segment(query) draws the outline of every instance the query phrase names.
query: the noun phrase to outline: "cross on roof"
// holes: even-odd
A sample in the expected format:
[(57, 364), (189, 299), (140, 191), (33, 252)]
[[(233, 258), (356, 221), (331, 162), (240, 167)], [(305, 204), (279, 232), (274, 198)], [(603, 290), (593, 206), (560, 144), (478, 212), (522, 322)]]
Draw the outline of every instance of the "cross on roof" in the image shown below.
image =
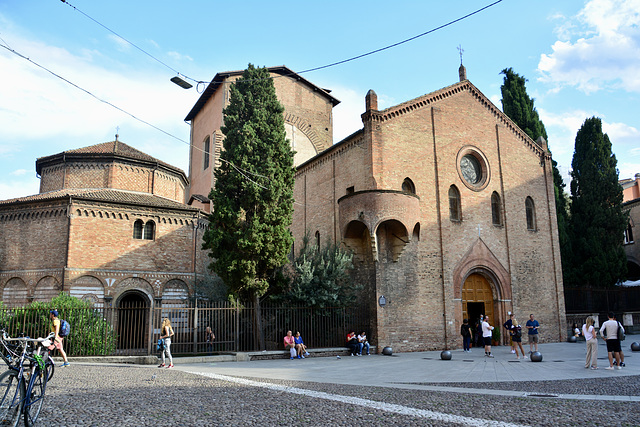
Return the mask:
[(462, 62), (464, 50), (460, 44), (457, 48), (459, 52), (461, 64), (462, 66)]

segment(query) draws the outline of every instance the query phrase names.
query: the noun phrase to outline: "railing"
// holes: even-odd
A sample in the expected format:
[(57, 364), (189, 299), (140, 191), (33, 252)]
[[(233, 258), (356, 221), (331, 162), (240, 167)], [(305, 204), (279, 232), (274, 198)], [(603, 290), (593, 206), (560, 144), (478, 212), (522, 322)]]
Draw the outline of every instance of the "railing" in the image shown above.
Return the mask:
[[(165, 304), (161, 307), (150, 307), (142, 305), (131, 305), (124, 307), (97, 307), (93, 309), (59, 309), (59, 317), (69, 321), (72, 328), (70, 336), (64, 340), (64, 347), (69, 355), (147, 355), (155, 353), (155, 345), (160, 335), (160, 327), (164, 318), (170, 318), (175, 334), (172, 340), (172, 353), (176, 355), (237, 352), (260, 350), (258, 335), (255, 330), (255, 309), (250, 303), (239, 308), (227, 303), (207, 303), (199, 302), (196, 304)], [(314, 309), (306, 307), (289, 307), (262, 304), (261, 309), (261, 321), (266, 350), (282, 349), (284, 336), (288, 330), (299, 331), (308, 347), (331, 347), (344, 346), (346, 333), (352, 330), (359, 332), (366, 330), (370, 335), (368, 319), (364, 311), (354, 307)], [(32, 337), (45, 336), (51, 328), (48, 309), (13, 308), (0, 310), (0, 324), (13, 336), (24, 334)], [(211, 327), (215, 337), (211, 351), (206, 347), (205, 332), (207, 327)]]
[(629, 312), (640, 311), (640, 287), (622, 287), (624, 288), (605, 289), (583, 288), (565, 288), (564, 292), (565, 298), (566, 313), (606, 313), (610, 311), (619, 312)]

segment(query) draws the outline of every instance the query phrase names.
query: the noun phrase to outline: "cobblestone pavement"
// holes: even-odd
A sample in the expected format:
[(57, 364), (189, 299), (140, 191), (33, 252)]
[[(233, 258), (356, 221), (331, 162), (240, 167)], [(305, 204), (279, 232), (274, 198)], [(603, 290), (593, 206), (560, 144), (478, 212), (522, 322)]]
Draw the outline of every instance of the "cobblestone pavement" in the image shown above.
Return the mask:
[(640, 376), (550, 381), (531, 381), (524, 383), (456, 383), (454, 386), (505, 390), (503, 395), (485, 395), (366, 386), (356, 386), (267, 379), (237, 379), (215, 374), (209, 376), (146, 366), (118, 365), (88, 365), (76, 363), (69, 368), (57, 369), (47, 388), (46, 398), (39, 425), (86, 426), (192, 426), (196, 425), (255, 426), (307, 425), (338, 426), (366, 425), (377, 426), (523, 425), (549, 426), (568, 425), (636, 426), (640, 424), (640, 406), (637, 402), (585, 400), (563, 400), (551, 397), (522, 397), (522, 392), (514, 396), (514, 390), (546, 391), (556, 393), (573, 393), (619, 395), (639, 395)]

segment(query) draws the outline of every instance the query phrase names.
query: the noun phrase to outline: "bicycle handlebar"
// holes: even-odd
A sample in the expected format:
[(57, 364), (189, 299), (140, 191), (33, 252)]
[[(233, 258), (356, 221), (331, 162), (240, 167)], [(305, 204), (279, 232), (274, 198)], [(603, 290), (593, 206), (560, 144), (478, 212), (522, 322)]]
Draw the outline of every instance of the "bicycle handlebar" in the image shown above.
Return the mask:
[(32, 342), (36, 342), (41, 343), (46, 340), (50, 340), (54, 338), (56, 333), (52, 332), (46, 337), (44, 338), (34, 338), (24, 337), (10, 338), (4, 331), (3, 335), (3, 339), (7, 341), (13, 341)]

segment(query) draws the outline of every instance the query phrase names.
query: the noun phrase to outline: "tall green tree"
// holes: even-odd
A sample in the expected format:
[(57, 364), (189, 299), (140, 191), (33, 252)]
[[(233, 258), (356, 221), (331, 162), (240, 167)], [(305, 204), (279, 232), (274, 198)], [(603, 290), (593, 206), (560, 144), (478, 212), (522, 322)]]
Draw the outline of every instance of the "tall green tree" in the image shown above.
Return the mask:
[(611, 149), (611, 143), (607, 134), (602, 133), (602, 124), (599, 118), (593, 117), (585, 120), (576, 137), (572, 163), (571, 198), (569, 232), (573, 247), (572, 255), (566, 280), (569, 286), (600, 287), (612, 286), (626, 275), (626, 258), (622, 245), (624, 231), (627, 225), (628, 217), (622, 210), (623, 192), (618, 180), (617, 160)]
[[(535, 142), (541, 136), (548, 141), (545, 127), (534, 106), (534, 100), (529, 97), (526, 90), (526, 79), (514, 72), (512, 68), (506, 68), (500, 73), (505, 75), (501, 88), (503, 112)], [(564, 190), (566, 186), (558, 169), (556, 160), (552, 160), (553, 176), (555, 200), (561, 257), (563, 261), (563, 277), (565, 269), (565, 258), (569, 259), (572, 246), (567, 231), (567, 226), (569, 213), (567, 196)]]
[(283, 108), (277, 99), (274, 85), (267, 68), (257, 68), (249, 64), (242, 77), (231, 86), (230, 101), (224, 112), (224, 125), (221, 129), (225, 137), (220, 158), (221, 164), (215, 171), (215, 186), (209, 195), (213, 203), (213, 212), (209, 216), (210, 226), (204, 237), (203, 248), (208, 249), (213, 260), (209, 266), (225, 283), (234, 294), (242, 298), (250, 298), (256, 309), (256, 325), (260, 347), (264, 349), (264, 338), (260, 321), (260, 298), (268, 289), (270, 279), (276, 269), (286, 263), (293, 239), (289, 229), (292, 221), (294, 176), (293, 153), (285, 135)]

